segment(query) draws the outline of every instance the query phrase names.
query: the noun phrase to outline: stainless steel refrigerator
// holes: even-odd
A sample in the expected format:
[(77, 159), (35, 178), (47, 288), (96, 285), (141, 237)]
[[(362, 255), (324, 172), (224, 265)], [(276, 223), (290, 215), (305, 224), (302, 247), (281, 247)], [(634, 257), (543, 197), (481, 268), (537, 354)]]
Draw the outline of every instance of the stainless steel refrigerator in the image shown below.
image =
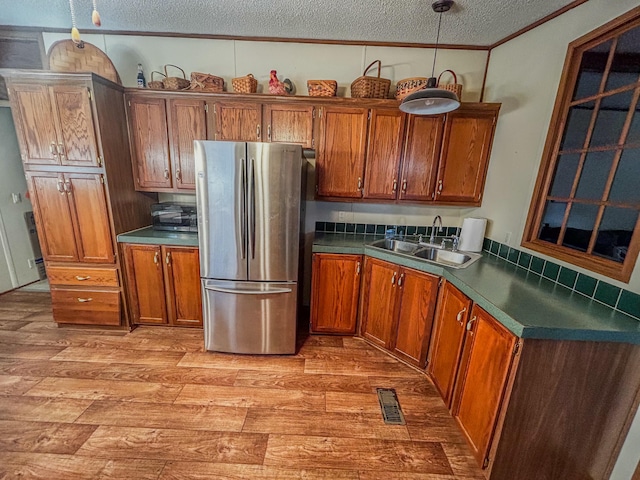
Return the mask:
[(304, 160), (300, 146), (284, 144), (207, 141), (195, 141), (196, 185), (205, 342), (205, 349), (213, 351), (254, 354), (295, 354), (301, 223), (303, 217), (302, 182)]

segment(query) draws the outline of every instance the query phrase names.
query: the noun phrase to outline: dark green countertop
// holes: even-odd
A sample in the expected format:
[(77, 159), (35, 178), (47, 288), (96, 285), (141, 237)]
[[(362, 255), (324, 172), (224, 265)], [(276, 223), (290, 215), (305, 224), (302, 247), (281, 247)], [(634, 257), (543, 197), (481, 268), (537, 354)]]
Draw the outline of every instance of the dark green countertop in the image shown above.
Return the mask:
[(640, 344), (640, 322), (633, 318), (514, 265), (483, 252), (483, 258), (464, 269), (455, 269), (438, 266), (417, 258), (382, 250), (367, 245), (374, 241), (385, 237), (370, 235), (338, 234), (317, 233), (313, 245), (313, 253), (342, 253), (363, 254), (418, 270), (442, 276), (449, 281), (492, 315), (514, 334), (522, 338), (595, 341), (608, 341)]
[(158, 245), (172, 245), (181, 246), (198, 247), (198, 234), (189, 232), (173, 232), (153, 230), (152, 227), (144, 227), (144, 228), (124, 233), (117, 236), (117, 241), (120, 243), (145, 244)]

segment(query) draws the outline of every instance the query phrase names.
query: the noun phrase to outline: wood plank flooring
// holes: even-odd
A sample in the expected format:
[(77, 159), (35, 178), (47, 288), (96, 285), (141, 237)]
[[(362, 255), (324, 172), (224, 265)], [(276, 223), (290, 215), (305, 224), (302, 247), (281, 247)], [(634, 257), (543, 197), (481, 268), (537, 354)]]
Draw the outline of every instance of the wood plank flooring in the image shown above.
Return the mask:
[[(0, 479), (75, 479), (178, 480), (194, 479), (321, 480), (467, 480), (484, 478), (461, 434), (428, 378), (354, 337), (311, 336), (302, 340), (296, 356), (245, 356), (203, 352), (202, 331), (177, 328), (141, 327), (130, 333), (110, 329), (58, 328), (53, 321), (48, 293), (14, 292), (0, 296)], [(374, 388), (395, 388), (407, 421), (407, 426), (384, 425)]]

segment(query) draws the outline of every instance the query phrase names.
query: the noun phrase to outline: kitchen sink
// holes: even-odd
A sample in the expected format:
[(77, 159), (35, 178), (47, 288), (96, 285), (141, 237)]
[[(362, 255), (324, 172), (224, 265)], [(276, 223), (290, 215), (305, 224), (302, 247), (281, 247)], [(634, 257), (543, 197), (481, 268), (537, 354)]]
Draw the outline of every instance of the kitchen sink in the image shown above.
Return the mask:
[(447, 250), (440, 245), (426, 245), (423, 243), (414, 242), (398, 239), (384, 239), (373, 242), (370, 246), (392, 252), (422, 259), (428, 262), (453, 268), (465, 268), (481, 258), (481, 254), (467, 252)]

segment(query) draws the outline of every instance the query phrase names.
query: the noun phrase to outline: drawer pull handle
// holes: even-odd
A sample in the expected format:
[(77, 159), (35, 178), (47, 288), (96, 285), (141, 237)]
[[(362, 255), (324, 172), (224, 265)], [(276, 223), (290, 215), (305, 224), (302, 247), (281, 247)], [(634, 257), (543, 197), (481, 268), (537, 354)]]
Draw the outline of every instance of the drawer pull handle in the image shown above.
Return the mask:
[(464, 313), (467, 311), (467, 308), (465, 307), (457, 314), (456, 319), (459, 323), (462, 323)]
[(472, 327), (477, 318), (475, 315), (467, 324), (466, 328), (470, 335), (473, 335)]
[(170, 265), (171, 260), (171, 256), (170, 252), (167, 252), (165, 258), (165, 263), (168, 265)]
[(155, 252), (153, 260), (154, 264), (158, 265), (159, 261), (159, 252)]
[(407, 192), (407, 181), (408, 180), (404, 179), (402, 185), (402, 192), (405, 193)]
[(356, 267), (356, 276), (360, 274), (361, 270), (361, 262), (358, 261)]
[(58, 158), (58, 154), (57, 147), (55, 142), (51, 142), (49, 146), (50, 154), (51, 152), (52, 158), (53, 158), (57, 160)]
[(164, 177), (167, 181), (170, 177), (170, 174), (168, 169), (165, 169), (164, 172)]
[(401, 287), (403, 283), (403, 280), (405, 275), (406, 274), (402, 273), (399, 278), (397, 283), (399, 287)]
[(79, 297), (77, 298), (78, 302), (83, 303), (90, 302), (94, 299), (90, 298), (79, 298)]
[(92, 277), (90, 276), (75, 276), (76, 280), (81, 281), (85, 281), (90, 279)]
[(396, 193), (397, 189), (397, 179), (394, 179), (393, 182), (392, 189), (392, 193)]
[(397, 272), (394, 272), (391, 280), (391, 283), (394, 287), (396, 283)]

